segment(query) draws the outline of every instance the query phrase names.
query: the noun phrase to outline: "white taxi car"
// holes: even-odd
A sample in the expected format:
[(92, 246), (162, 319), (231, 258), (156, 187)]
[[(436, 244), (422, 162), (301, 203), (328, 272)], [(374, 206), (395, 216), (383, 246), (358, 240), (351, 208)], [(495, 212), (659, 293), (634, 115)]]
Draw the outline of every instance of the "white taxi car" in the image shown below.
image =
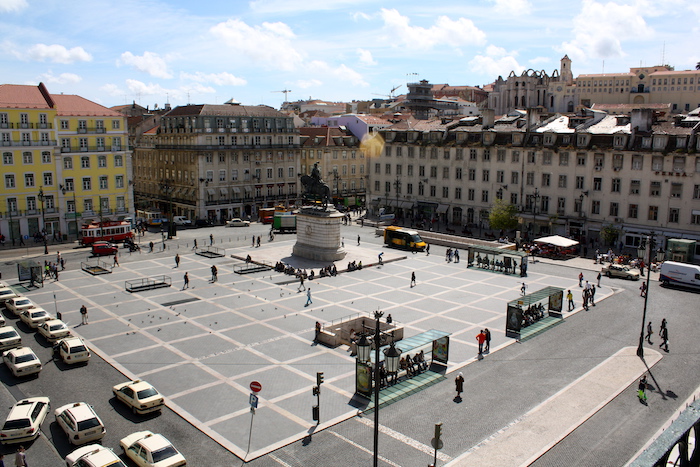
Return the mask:
[(0, 329), (0, 351), (2, 351), (18, 347), (21, 347), (21, 336), (17, 332), (12, 326), (2, 326)]
[(91, 406), (84, 402), (78, 402), (71, 404), (65, 405), (55, 410), (54, 414), (57, 423), (66, 434), (70, 443), (74, 445), (81, 444), (101, 439), (105, 436), (106, 431), (103, 423)]
[(99, 444), (91, 444), (77, 449), (68, 455), (65, 459), (67, 467), (126, 467), (122, 460), (110, 449)]
[(45, 309), (38, 307), (26, 309), (20, 313), (20, 318), (22, 322), (23, 322), (31, 328), (36, 329), (40, 324), (53, 318)]
[(150, 431), (140, 431), (132, 434), (120, 440), (120, 444), (126, 456), (140, 467), (179, 467), (187, 465), (185, 457), (161, 434), (155, 434)]
[(25, 376), (38, 373), (43, 369), (40, 361), (30, 347), (20, 347), (19, 348), (8, 350), (2, 353), (3, 360), (15, 377)]
[(50, 342), (54, 342), (60, 339), (70, 336), (70, 329), (63, 321), (56, 319), (52, 319), (45, 321), (38, 326), (38, 331), (46, 340)]
[(90, 357), (90, 352), (84, 341), (79, 337), (70, 337), (59, 340), (55, 346), (55, 350), (59, 355), (63, 362), (67, 364), (71, 364), (88, 361)]
[(150, 384), (141, 380), (134, 380), (113, 386), (113, 392), (116, 398), (131, 407), (133, 413), (144, 414), (161, 410), (164, 404), (164, 399), (156, 389)]
[(0, 305), (4, 306), (6, 301), (12, 298), (18, 297), (17, 296), (17, 294), (10, 288), (6, 286), (2, 286), (4, 287), (0, 287)]
[(19, 401), (11, 408), (6, 420), (0, 432), (0, 442), (7, 444), (30, 441), (36, 439), (40, 432), (40, 428), (47, 415), (50, 408), (50, 402), (48, 397), (34, 397), (25, 399)]
[(5, 301), (6, 308), (12, 312), (15, 316), (19, 316), (22, 311), (26, 309), (33, 308), (34, 304), (26, 297), (22, 296), (18, 296)]

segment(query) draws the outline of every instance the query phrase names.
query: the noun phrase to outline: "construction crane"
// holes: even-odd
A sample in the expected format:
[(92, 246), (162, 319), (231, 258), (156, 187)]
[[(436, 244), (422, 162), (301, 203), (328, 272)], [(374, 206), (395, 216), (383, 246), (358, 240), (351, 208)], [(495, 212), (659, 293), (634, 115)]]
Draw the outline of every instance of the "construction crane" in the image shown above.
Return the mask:
[(285, 95), (285, 102), (288, 102), (287, 96), (288, 98), (287, 94), (293, 91), (286, 89), (285, 90), (277, 91), (271, 91), (273, 92), (277, 92), (284, 93)]
[(399, 84), (391, 89), (389, 94), (388, 95), (376, 94), (372, 94), (375, 95), (385, 97), (390, 98), (388, 99), (393, 99), (395, 98), (394, 91), (395, 91), (403, 85), (401, 84)]

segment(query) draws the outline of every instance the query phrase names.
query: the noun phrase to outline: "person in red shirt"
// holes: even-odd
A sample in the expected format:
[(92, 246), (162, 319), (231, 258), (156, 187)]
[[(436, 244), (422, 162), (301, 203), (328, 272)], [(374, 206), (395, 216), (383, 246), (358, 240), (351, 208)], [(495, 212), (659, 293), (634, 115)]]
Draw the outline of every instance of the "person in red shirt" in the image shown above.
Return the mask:
[(482, 355), (483, 351), (483, 346), (486, 339), (486, 335), (482, 329), (479, 334), (476, 337), (479, 347), (479, 355)]

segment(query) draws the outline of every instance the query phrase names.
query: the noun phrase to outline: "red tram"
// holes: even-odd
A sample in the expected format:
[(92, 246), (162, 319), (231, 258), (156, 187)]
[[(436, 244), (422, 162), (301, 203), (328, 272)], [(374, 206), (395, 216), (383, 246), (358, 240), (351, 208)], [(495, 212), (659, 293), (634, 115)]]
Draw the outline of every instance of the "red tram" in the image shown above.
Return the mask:
[(131, 223), (124, 221), (105, 221), (103, 222), (97, 222), (88, 224), (84, 224), (81, 228), (81, 243), (84, 245), (89, 245), (97, 241), (120, 242), (133, 238), (134, 234), (131, 228)]

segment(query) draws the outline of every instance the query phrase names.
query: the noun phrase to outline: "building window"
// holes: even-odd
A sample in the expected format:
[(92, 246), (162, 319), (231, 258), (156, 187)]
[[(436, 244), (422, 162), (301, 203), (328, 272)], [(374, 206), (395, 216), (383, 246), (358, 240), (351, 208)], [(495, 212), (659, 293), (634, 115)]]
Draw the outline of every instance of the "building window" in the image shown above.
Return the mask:
[(658, 206), (649, 206), (648, 216), (648, 220), (653, 221), (657, 221), (658, 219)]
[(638, 205), (636, 204), (630, 204), (628, 208), (628, 217), (634, 219), (638, 218)]
[(641, 155), (633, 155), (632, 158), (632, 167), (631, 165), (632, 170), (642, 170), (643, 166), (643, 160)]
[(455, 199), (457, 200), (461, 200), (462, 196), (462, 188), (460, 187), (456, 187), (455, 190)]
[(624, 158), (622, 154), (614, 154), (613, 157), (613, 170), (617, 171), (621, 170), (623, 166), (623, 162)]
[(639, 194), (640, 192), (640, 188), (641, 182), (638, 180), (632, 180), (630, 184), (630, 194)]
[(500, 170), (498, 170), (496, 174), (496, 182), (499, 183), (504, 183), (504, 171)]
[(680, 213), (680, 209), (676, 208), (670, 208), (669, 211), (668, 222), (671, 223), (678, 223), (679, 221)]
[(592, 214), (600, 215), (600, 201), (594, 200), (591, 204), (591, 210)]
[(450, 151), (448, 150), (444, 150), (443, 154), (443, 158), (446, 160), (449, 160), (450, 158)]
[(490, 161), (490, 149), (484, 149), (483, 152), (483, 161)]
[(529, 186), (533, 186), (534, 184), (535, 173), (533, 172), (527, 172), (526, 175), (526, 185)]
[(505, 162), (506, 158), (506, 150), (504, 149), (498, 149), (497, 152), (497, 161), (500, 162)]
[(60, 122), (60, 126), (61, 130), (68, 130), (69, 128), (69, 121), (67, 120), (61, 120)]
[(611, 192), (614, 192), (619, 193), (621, 190), (621, 180), (618, 178), (613, 178), (612, 181)]
[[(580, 166), (585, 166), (586, 164), (586, 154), (584, 153), (578, 153), (577, 156), (577, 165)], [(602, 156), (600, 160), (601, 168), (602, 166)]]
[(475, 161), (477, 160), (477, 150), (475, 149), (470, 149), (470, 155), (469, 159)]
[(449, 187), (442, 187), (442, 197), (444, 198), (448, 198), (449, 196)]
[(87, 191), (91, 190), (91, 178), (89, 177), (84, 177), (82, 180), (83, 191)]
[(42, 154), (42, 163), (47, 164), (47, 163), (51, 163), (51, 152), (47, 151), (43, 151)]
[(619, 204), (615, 202), (611, 202), (610, 204), (609, 215), (615, 217), (617, 217), (619, 214)]
[(70, 192), (74, 191), (74, 182), (72, 178), (68, 179), (65, 179), (65, 183), (64, 187), (66, 191)]
[(517, 205), (518, 203), (518, 194), (516, 193), (511, 193), (510, 196), (510, 203), (514, 205)]
[(413, 194), (413, 184), (411, 183), (407, 183), (407, 186), (406, 193), (410, 195), (411, 194)]
[(672, 183), (671, 186), (671, 197), (674, 198), (681, 198), (682, 194), (682, 184), (678, 183)]
[(558, 180), (558, 187), (561, 188), (566, 188), (567, 186), (567, 176), (565, 175), (559, 175)]
[(549, 204), (550, 200), (549, 196), (542, 196), (540, 202), (540, 212), (545, 213), (549, 212)]
[(661, 182), (657, 181), (652, 181), (650, 184), (650, 196), (652, 196), (657, 197), (661, 195)]
[(489, 201), (489, 194), (488, 190), (482, 190), (482, 194), (481, 201), (485, 203), (488, 203)]
[(34, 174), (28, 173), (29, 174), (25, 174), (25, 187), (34, 187), (35, 185), (35, 183)]
[(437, 159), (438, 157), (438, 149), (437, 147), (434, 147), (430, 148), (430, 158), (433, 159)]
[(469, 169), (468, 170), (468, 177), (469, 181), (475, 181), (475, 179), (476, 169), (471, 168)]
[(552, 165), (552, 152), (550, 151), (544, 151), (543, 153), (542, 164), (545, 165)]
[(107, 163), (106, 156), (98, 156), (98, 167), (101, 168), (105, 168), (107, 167)]
[[(463, 175), (462, 168), (460, 167), (456, 167), (455, 170), (455, 179), (460, 180), (462, 179), (462, 173)], [(411, 175), (410, 173), (409, 175)]]
[(53, 174), (50, 172), (45, 172), (43, 175), (43, 182), (45, 186), (53, 186)]
[(527, 156), (527, 163), (530, 164), (535, 164), (536, 162), (536, 155), (535, 151), (528, 151)]
[(88, 199), (90, 198), (84, 200), (84, 210), (87, 212), (92, 212), (93, 210), (93, 206), (92, 199)]
[(559, 165), (562, 166), (568, 166), (569, 162), (569, 153), (567, 152), (563, 152), (559, 154)]
[(108, 180), (107, 176), (100, 176), (99, 179), (99, 188), (102, 189), (107, 189), (108, 187)]
[(36, 211), (37, 208), (36, 199), (34, 196), (31, 196), (26, 198), (26, 200), (27, 210), (32, 211)]
[(513, 151), (512, 154), (512, 158), (511, 158), (513, 163), (519, 163), (519, 151)]
[(385, 148), (385, 156), (390, 157), (391, 157), (392, 153), (392, 146), (387, 145)]
[(31, 152), (24, 152), (23, 155), (23, 164), (32, 164), (33, 162), (33, 157)]
[(490, 171), (486, 169), (485, 168), (482, 172), (482, 181), (485, 182), (489, 182), (490, 175)]
[(85, 156), (81, 157), (81, 168), (90, 168), (90, 160), (89, 156)]
[(515, 171), (512, 171), (511, 174), (511, 179), (510, 183), (512, 184), (516, 184), (516, 186), (519, 182), (519, 172)]
[(5, 187), (8, 188), (15, 188), (16, 186), (15, 180), (15, 176), (12, 174), (6, 174), (5, 177)]
[(576, 189), (583, 190), (585, 185), (585, 177), (581, 176), (576, 176)]
[(700, 214), (692, 213), (691, 217), (691, 221), (690, 223), (694, 225), (700, 225)]
[(431, 197), (435, 197), (436, 195), (436, 186), (432, 185), (430, 187), (430, 195)]
[(700, 185), (694, 185), (693, 192), (693, 199), (700, 199)]
[(3, 164), (6, 165), (12, 165), (13, 163), (13, 154), (10, 152), (7, 152), (3, 153)]
[(686, 158), (683, 156), (677, 156), (673, 158), (673, 171), (676, 172), (680, 173), (685, 171), (685, 162)]
[(120, 120), (112, 120), (112, 128), (113, 130), (117, 130), (120, 129)]
[(449, 167), (443, 167), (443, 173), (442, 178), (445, 179), (449, 179)]
[(653, 156), (652, 161), (652, 170), (655, 171), (662, 171), (663, 169), (663, 157), (661, 156)]
[(541, 186), (546, 187), (546, 186), (550, 186), (551, 180), (551, 174), (542, 174), (542, 181)]
[(433, 178), (437, 178), (437, 166), (431, 166), (430, 169), (430, 177)]
[(565, 214), (566, 212), (566, 198), (562, 197), (559, 197), (557, 201), (557, 213), (560, 214)]
[(475, 190), (470, 188), (469, 190), (468, 188), (468, 200), (470, 201), (474, 201), (475, 199)]

